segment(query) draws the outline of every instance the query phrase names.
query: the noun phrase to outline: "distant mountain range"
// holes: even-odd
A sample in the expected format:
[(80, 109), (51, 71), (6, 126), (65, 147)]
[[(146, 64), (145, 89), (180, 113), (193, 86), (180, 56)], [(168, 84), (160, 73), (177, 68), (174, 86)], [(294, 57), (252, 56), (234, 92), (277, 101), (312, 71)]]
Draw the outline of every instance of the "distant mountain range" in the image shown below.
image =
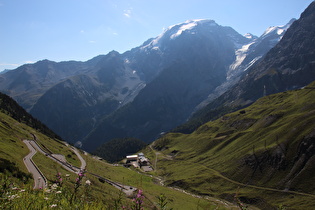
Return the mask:
[[(141, 45), (122, 54), (113, 51), (106, 55), (100, 55), (86, 62), (71, 61), (58, 63), (46, 60), (40, 61), (34, 64), (27, 64), (0, 75), (0, 90), (11, 96), (33, 115), (47, 125), (65, 140), (71, 143), (83, 144), (84, 149), (92, 151), (101, 144), (113, 138), (130, 137), (139, 138), (147, 142), (153, 141), (161, 132), (165, 132), (185, 122), (191, 115), (217, 98), (236, 84), (242, 82), (244, 74), (248, 74), (266, 54), (272, 48), (281, 40), (289, 26), (297, 23), (292, 20), (285, 26), (273, 27), (268, 28), (262, 36), (258, 37), (248, 34), (242, 36), (230, 27), (221, 26), (212, 20), (191, 20), (183, 23), (171, 26), (156, 38), (150, 39)], [(254, 97), (250, 102), (263, 95), (264, 90), (258, 90), (259, 94)], [(266, 84), (266, 93), (272, 93), (269, 89), (272, 85)], [(296, 85), (292, 84), (289, 88), (302, 86), (300, 83)]]

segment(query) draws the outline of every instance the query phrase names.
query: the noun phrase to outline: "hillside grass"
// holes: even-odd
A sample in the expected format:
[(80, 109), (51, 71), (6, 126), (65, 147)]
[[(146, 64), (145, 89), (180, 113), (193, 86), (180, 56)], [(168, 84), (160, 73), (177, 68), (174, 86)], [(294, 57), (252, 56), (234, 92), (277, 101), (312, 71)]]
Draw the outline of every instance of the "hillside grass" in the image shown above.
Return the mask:
[[(110, 164), (81, 151), (81, 155), (87, 160), (87, 171), (97, 174), (111, 180), (143, 190), (145, 209), (158, 208), (158, 197), (163, 194), (168, 200), (167, 208), (180, 209), (239, 209), (238, 204), (245, 204), (251, 208), (256, 207), (267, 209), (278, 208), (301, 208), (308, 209), (315, 206), (315, 190), (313, 186), (315, 168), (310, 163), (292, 182), (292, 189), (284, 189), (285, 185), (281, 183), (289, 173), (287, 169), (277, 170), (265, 163), (262, 168), (246, 165), (245, 160), (264, 157), (265, 153), (272, 154), (283, 150), (287, 160), (287, 168), (291, 169), (298, 148), (304, 138), (314, 131), (315, 114), (314, 89), (314, 84), (304, 89), (286, 92), (265, 97), (259, 100), (251, 106), (239, 111), (228, 114), (215, 121), (204, 124), (191, 134), (169, 133), (152, 144), (155, 149), (147, 148), (142, 151), (151, 161), (156, 170), (145, 175), (140, 171)], [(60, 173), (64, 180), (60, 196), (58, 205), (67, 208), (73, 208), (78, 205), (80, 209), (97, 208), (111, 208), (115, 206), (132, 205), (132, 201), (111, 185), (101, 182), (89, 173), (85, 174), (82, 181), (91, 180), (91, 185), (88, 189), (83, 186), (75, 190), (77, 175), (69, 172), (42, 154), (38, 153), (33, 157), (34, 161), (50, 182), (50, 186), (56, 179), (56, 174)], [(22, 160), (29, 152), (22, 139), (33, 139), (35, 134), (38, 143), (48, 151), (64, 155), (71, 164), (80, 166), (80, 161), (64, 142), (47, 137), (36, 130), (16, 121), (7, 115), (0, 113), (0, 149), (0, 158), (11, 161), (20, 170), (27, 175), (27, 170)], [(46, 194), (32, 190), (32, 180), (22, 183), (20, 179), (6, 173), (1, 175), (2, 182), (9, 179), (13, 183), (28, 190), (22, 197), (26, 199), (15, 202), (13, 209), (26, 203), (47, 208), (54, 204), (44, 200)], [(69, 198), (75, 193), (77, 197), (85, 198), (86, 203), (77, 200), (75, 204), (69, 202)], [(179, 188), (189, 193), (177, 190)], [(54, 196), (51, 201), (57, 201)]]
[[(157, 197), (163, 193), (167, 198), (169, 203), (167, 206), (174, 209), (199, 209), (197, 208), (206, 209), (227, 209), (225, 208), (237, 209), (235, 205), (230, 204), (226, 206), (220, 201), (212, 199), (208, 200), (204, 198), (197, 198), (182, 192), (166, 187), (160, 185), (158, 180), (152, 176), (145, 174), (140, 173), (138, 170), (133, 170), (120, 166), (115, 166), (111, 164), (96, 159), (88, 155), (85, 157), (87, 161), (87, 170), (105, 177), (111, 180), (127, 185), (142, 189), (146, 198), (148, 203), (152, 204), (151, 208), (155, 206), (158, 200)], [(105, 183), (105, 187), (109, 187), (109, 185)]]
[(43, 147), (42, 148), (47, 150), (53, 154), (60, 154), (64, 156), (69, 163), (75, 166), (80, 167), (81, 163), (77, 156), (76, 155), (73, 151), (69, 149), (70, 145), (65, 142), (61, 141), (57, 139), (52, 140), (52, 139), (40, 133), (39, 132), (36, 136), (36, 140), (39, 145)]
[[(59, 207), (69, 209), (89, 209), (93, 208), (102, 209), (116, 209), (115, 205), (121, 208), (123, 205), (132, 206), (132, 199), (128, 198), (117, 189), (109, 184), (101, 182), (96, 178), (87, 172), (81, 182), (84, 183), (88, 180), (92, 183), (87, 191), (83, 184), (76, 193), (78, 197), (84, 197), (83, 204), (80, 200), (71, 204), (68, 199), (74, 194), (77, 174), (66, 171), (63, 167), (37, 151), (33, 160), (46, 177), (49, 183), (48, 188), (50, 188), (57, 179), (56, 175), (60, 173), (63, 179), (62, 186), (57, 190), (61, 192), (59, 195), (51, 195), (42, 190), (33, 190), (33, 181), (24, 164), (23, 159), (29, 152), (28, 148), (23, 142), (24, 139), (34, 139), (35, 134), (37, 143), (46, 150), (55, 154), (61, 154), (65, 156), (68, 162), (79, 167), (80, 161), (64, 142), (47, 137), (31, 127), (27, 126), (0, 112), (0, 158), (10, 161), (29, 178), (26, 182), (18, 178), (7, 172), (0, 174), (1, 186), (3, 186), (1, 192), (3, 196), (0, 205), (5, 209), (18, 209), (27, 205), (31, 208), (38, 208), (47, 209), (57, 203)], [(87, 171), (97, 174), (113, 181), (132, 186), (142, 190), (145, 197), (143, 205), (146, 209), (151, 209), (158, 208), (158, 197), (163, 194), (167, 199), (167, 207), (175, 209), (237, 209), (236, 205), (232, 204), (226, 204), (219, 200), (211, 198), (194, 197), (183, 192), (162, 186), (157, 179), (149, 175), (140, 173), (136, 170), (131, 170), (122, 166), (115, 166), (104, 161), (101, 161), (86, 153), (81, 151), (81, 155), (87, 160)], [(16, 195), (13, 201), (11, 200)]]
[(28, 130), (28, 127), (18, 122), (12, 118), (0, 112), (0, 149), (1, 147), (0, 154), (0, 158), (3, 159), (10, 161), (16, 165), (20, 170), (26, 173), (28, 173), (27, 169), (24, 164), (22, 160), (29, 152), (27, 146), (21, 141), (30, 137)]
[[(166, 134), (151, 145), (157, 150), (153, 152), (147, 149), (151, 157), (155, 158), (154, 152), (159, 154), (157, 164), (158, 174), (166, 179), (166, 184), (183, 188), (196, 193), (228, 199), (232, 201), (237, 194), (245, 202), (262, 208), (284, 206), (291, 208), (303, 208), (308, 209), (315, 206), (315, 190), (313, 186), (315, 169), (311, 164), (312, 158), (301, 171), (288, 181), (292, 182), (289, 189), (285, 189), (287, 183), (283, 183), (290, 172), (296, 165), (297, 152), (301, 143), (306, 137), (314, 134), (315, 114), (315, 82), (303, 89), (271, 95), (260, 99), (252, 105), (246, 108), (226, 115), (214, 121), (209, 122), (201, 126), (191, 134), (172, 133)], [(278, 163), (281, 158), (286, 161), (283, 166)]]

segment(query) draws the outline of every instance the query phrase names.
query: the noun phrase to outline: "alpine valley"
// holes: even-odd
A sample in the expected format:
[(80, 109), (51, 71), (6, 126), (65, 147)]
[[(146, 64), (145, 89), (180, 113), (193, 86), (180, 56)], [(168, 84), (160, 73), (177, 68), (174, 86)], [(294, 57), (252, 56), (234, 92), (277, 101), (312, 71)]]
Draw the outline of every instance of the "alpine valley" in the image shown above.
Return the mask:
[[(23, 163), (27, 154), (26, 139), (39, 145), (47, 153), (34, 156), (35, 162), (43, 172), (51, 183), (56, 179), (55, 170), (71, 173), (48, 157), (58, 153), (65, 157), (64, 165), (79, 167), (79, 175), (76, 182), (69, 182), (70, 189), (75, 186), (74, 190), (66, 190), (66, 183), (57, 195), (50, 195), (45, 191), (30, 191), (29, 207), (41, 199), (42, 203), (36, 204), (39, 209), (51, 208), (59, 198), (58, 208), (67, 205), (71, 209), (119, 209), (123, 203), (133, 202), (128, 197), (122, 196), (123, 192), (133, 199), (144, 198), (145, 209), (171, 209), (314, 209), (315, 205), (315, 125), (315, 1), (305, 9), (298, 20), (292, 19), (286, 25), (269, 27), (259, 38), (251, 34), (241, 35), (230, 27), (222, 26), (211, 20), (191, 20), (168, 27), (163, 33), (122, 54), (115, 51), (95, 57), (85, 62), (74, 61), (56, 62), (44, 60), (22, 66), (0, 74), (0, 107), (1, 146), (0, 151), (2, 191), (1, 207), (11, 204), (8, 208), (26, 205), (10, 195), (13, 190), (2, 175), (9, 175), (23, 183), (30, 183), (31, 176)], [(145, 154), (152, 170), (146, 171), (140, 166), (127, 168), (117, 164), (127, 154), (133, 154), (139, 151)], [(111, 164), (84, 151), (91, 152), (116, 163)], [(83, 186), (78, 181), (88, 177), (90, 184)], [(81, 153), (67, 143), (81, 147)], [(140, 189), (137, 194), (128, 193), (134, 189)], [(104, 187), (105, 182), (113, 186)]]
[(14, 98), (24, 108), (68, 142), (81, 146), (88, 151), (93, 151), (103, 143), (113, 138), (134, 137), (146, 142), (152, 142), (160, 133), (165, 132), (183, 123), (198, 109), (224, 92), (234, 84), (238, 82), (241, 75), (277, 44), (294, 20), (290, 21), (287, 25), (278, 27), (271, 27), (259, 38), (250, 34), (243, 36), (230, 27), (221, 26), (212, 20), (191, 20), (170, 27), (157, 37), (147, 41), (142, 45), (122, 54), (113, 51), (106, 55), (101, 55), (85, 62), (70, 61), (57, 63), (49, 60), (43, 60), (33, 64), (27, 64), (0, 75), (0, 90)]

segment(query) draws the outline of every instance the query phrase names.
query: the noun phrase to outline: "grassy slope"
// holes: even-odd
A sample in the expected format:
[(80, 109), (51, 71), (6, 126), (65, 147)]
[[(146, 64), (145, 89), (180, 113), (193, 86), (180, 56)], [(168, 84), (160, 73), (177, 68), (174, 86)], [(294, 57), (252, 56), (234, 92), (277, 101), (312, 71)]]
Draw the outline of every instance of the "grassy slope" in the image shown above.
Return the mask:
[[(198, 194), (209, 195), (235, 201), (235, 194), (242, 201), (266, 208), (282, 205), (293, 207), (306, 207), (315, 206), (314, 197), (292, 192), (282, 192), (286, 184), (280, 183), (294, 166), (294, 157), (301, 141), (314, 130), (314, 89), (308, 89), (287, 92), (266, 97), (240, 112), (231, 113), (215, 121), (207, 123), (190, 135), (180, 134), (168, 134), (154, 144), (166, 149), (155, 154), (148, 148), (145, 152), (154, 163), (157, 154), (158, 160), (157, 165), (158, 173), (167, 179), (165, 183), (183, 188)], [(84, 155), (88, 165), (87, 170), (113, 180), (143, 189), (147, 198), (145, 202), (148, 208), (152, 207), (157, 201), (156, 197), (163, 192), (170, 200), (169, 207), (176, 209), (200, 209), (224, 208), (221, 202), (213, 200), (209, 201), (203, 198), (196, 198), (178, 191), (158, 185), (156, 179), (122, 167), (118, 167), (95, 159), (88, 155)], [(33, 139), (31, 133), (35, 134), (43, 145), (53, 152), (65, 155), (72, 164), (79, 166), (80, 162), (75, 156), (62, 142), (53, 140), (4, 114), (0, 113), (0, 131), (1, 143), (0, 157), (14, 162), (23, 172), (27, 171), (21, 159), (29, 152), (22, 139)], [(87, 174), (86, 178), (92, 181), (91, 195), (96, 199), (111, 202), (119, 197), (119, 191), (109, 185), (104, 184)], [(251, 161), (254, 157), (259, 158), (264, 157), (264, 153), (276, 154), (280, 147), (285, 152), (286, 168), (277, 170), (263, 161), (260, 166), (256, 168), (249, 164), (244, 164), (245, 160)], [(290, 189), (310, 194), (314, 193), (313, 184), (313, 178), (309, 175), (315, 172), (313, 167), (305, 167), (297, 177), (291, 179)], [(43, 155), (36, 154), (34, 160), (50, 181), (54, 181), (56, 172), (61, 172), (63, 176), (68, 173), (61, 167)], [(71, 173), (68, 185), (73, 186), (76, 175)], [(168, 155), (173, 151), (175, 155)], [(305, 164), (309, 166), (313, 164)]]
[(0, 158), (2, 158), (10, 161), (16, 164), (21, 171), (26, 172), (27, 172), (27, 170), (22, 160), (24, 156), (26, 156), (29, 152), (28, 148), (26, 146), (22, 141), (23, 139), (30, 138), (30, 134), (26, 130), (26, 126), (23, 125), (25, 124), (21, 124), (16, 121), (10, 117), (0, 112), (0, 149), (1, 147), (0, 154)]
[[(201, 198), (196, 198), (181, 192), (165, 187), (159, 185), (155, 179), (149, 176), (140, 174), (136, 171), (130, 170), (120, 166), (114, 166), (103, 161), (99, 161), (88, 155), (82, 153), (83, 157), (87, 160), (87, 170), (118, 182), (137, 187), (144, 190), (145, 200), (145, 205), (149, 208), (155, 206), (158, 200), (156, 197), (163, 193), (166, 195), (169, 200), (168, 206), (177, 209), (213, 209), (218, 207), (218, 209), (225, 209), (227, 206), (216, 200), (209, 200)], [(0, 112), (0, 157), (15, 163), (18, 168), (23, 172), (28, 173), (26, 168), (22, 160), (24, 156), (28, 154), (29, 150), (22, 141), (24, 139), (33, 139), (33, 133), (37, 137), (39, 144), (43, 145), (52, 152), (65, 155), (68, 161), (76, 166), (80, 166), (80, 161), (64, 143), (58, 140), (54, 140), (38, 132), (30, 127), (18, 122), (9, 116)], [(74, 182), (77, 175), (68, 172), (59, 165), (40, 153), (38, 153), (32, 158), (50, 182), (55, 181), (57, 172), (61, 173), (65, 183), (68, 188), (73, 190)], [(83, 180), (89, 179), (92, 183), (89, 193), (93, 200), (98, 202), (113, 203), (119, 198), (119, 190), (107, 184), (102, 183), (88, 173)], [(34, 181), (30, 180), (25, 184), (20, 183), (20, 185), (28, 189), (32, 188), (33, 182)], [(126, 203), (132, 202), (123, 196), (122, 201)], [(12, 178), (13, 182), (19, 183), (20, 179)], [(0, 178), (5, 177), (0, 174)], [(67, 178), (66, 174), (71, 174)], [(10, 177), (10, 173), (6, 175)]]
[[(37, 136), (40, 144), (44, 144), (54, 153), (58, 154), (62, 154), (66, 156), (67, 161), (75, 165), (79, 166), (80, 162), (76, 156), (64, 145), (64, 143), (58, 140), (54, 140), (40, 133), (34, 129), (26, 125), (15, 120), (9, 116), (1, 112), (0, 113), (0, 158), (8, 160), (12, 162), (23, 172), (28, 173), (28, 172), (23, 162), (23, 158), (30, 152), (27, 147), (23, 142), (24, 139), (33, 139), (33, 133)], [(40, 155), (36, 154), (34, 158)]]
[(281, 93), (265, 97), (245, 109), (226, 115), (215, 121), (209, 122), (200, 127), (192, 134), (169, 133), (155, 142), (155, 148), (161, 149), (157, 166), (160, 172), (167, 180), (167, 184), (181, 187), (197, 193), (221, 197), (232, 200), (234, 195), (238, 193), (244, 202), (251, 203), (263, 208), (274, 206), (285, 205), (291, 207), (302, 207), (309, 208), (315, 206), (314, 195), (307, 196), (296, 193), (280, 192), (285, 189), (310, 194), (315, 194), (314, 177), (315, 170), (313, 157), (311, 152), (303, 156), (299, 153), (301, 142), (305, 142), (306, 137), (314, 137), (315, 131), (314, 125), (315, 121), (315, 82), (305, 89)]

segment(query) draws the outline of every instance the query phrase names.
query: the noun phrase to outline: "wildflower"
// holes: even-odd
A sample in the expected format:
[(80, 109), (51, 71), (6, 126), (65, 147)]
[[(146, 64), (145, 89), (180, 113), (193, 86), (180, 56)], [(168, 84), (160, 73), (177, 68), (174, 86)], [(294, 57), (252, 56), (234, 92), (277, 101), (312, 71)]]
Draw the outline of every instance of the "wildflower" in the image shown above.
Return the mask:
[(57, 204), (53, 204), (49, 207), (52, 208), (57, 207)]
[(14, 200), (13, 199), (18, 197), (18, 195), (16, 194), (14, 195), (8, 196), (9, 201), (10, 200)]
[(63, 191), (57, 191), (56, 194), (59, 194)]
[(49, 198), (48, 197), (44, 197), (44, 200), (49, 200)]
[(70, 177), (70, 174), (66, 174), (66, 177)]
[(7, 199), (12, 200), (16, 198), (20, 198), (20, 196), (16, 194), (13, 195), (7, 197), (9, 198)]
[(51, 189), (55, 190), (58, 186), (57, 184), (53, 184), (51, 187)]
[(86, 180), (85, 184), (87, 185), (91, 185), (91, 181), (90, 180)]
[(139, 190), (137, 195), (137, 199), (138, 198), (142, 197), (142, 190)]
[(20, 192), (25, 192), (25, 189), (21, 189)]
[(144, 200), (143, 192), (142, 190), (138, 190), (138, 192), (136, 196), (132, 201), (135, 203), (133, 207), (133, 209), (138, 209), (136, 210), (144, 209), (142, 208), (143, 198)]
[(84, 174), (84, 170), (83, 173), (81, 170), (78, 174), (78, 176), (75, 180), (74, 193), (72, 195), (70, 203), (71, 202), (75, 199), (75, 198), (79, 188), (82, 184), (81, 182), (83, 178)]

